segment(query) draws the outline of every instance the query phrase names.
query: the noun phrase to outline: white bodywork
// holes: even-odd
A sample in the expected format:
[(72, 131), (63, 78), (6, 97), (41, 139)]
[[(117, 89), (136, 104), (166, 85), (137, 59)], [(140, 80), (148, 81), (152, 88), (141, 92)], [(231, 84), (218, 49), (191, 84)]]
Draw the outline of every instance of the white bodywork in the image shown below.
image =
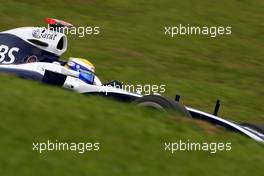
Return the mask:
[(62, 66), (57, 63), (53, 63), (35, 62), (36, 63), (31, 63), (15, 65), (0, 65), (0, 69), (9, 69), (14, 70), (29, 71), (36, 72), (44, 76), (46, 70), (65, 75), (67, 76), (63, 86), (64, 88), (71, 89), (77, 92), (81, 93), (102, 92), (106, 94), (111, 93), (125, 94), (137, 97), (142, 97), (142, 95), (124, 91), (124, 90), (109, 86), (103, 86), (99, 78), (95, 75), (94, 81), (93, 85), (85, 83), (85, 82), (79, 79), (79, 72), (71, 70), (68, 69), (63, 66)]
[[(67, 49), (67, 38), (65, 34), (43, 28), (37, 27), (20, 27), (22, 28), (18, 28), (6, 31), (0, 32), (3, 34), (11, 34), (16, 36), (28, 43), (36, 47), (46, 51), (54, 54), (58, 56), (62, 55)], [(37, 40), (48, 44), (48, 46), (46, 47), (37, 45), (29, 41), (30, 40)], [(57, 46), (61, 39), (62, 41), (63, 39), (63, 47), (60, 49), (57, 48)]]
[[(185, 106), (186, 109), (190, 112), (194, 112), (205, 116), (215, 120), (219, 122), (221, 122), (229, 126), (234, 128), (235, 129), (236, 129), (249, 137), (255, 139), (256, 141), (264, 143), (264, 140), (258, 136), (264, 137), (264, 135), (254, 130), (253, 132), (252, 129), (247, 129), (249, 128), (245, 129), (245, 128), (240, 126), (235, 123), (224, 119), (219, 117), (202, 111), (189, 107)], [(258, 135), (255, 135), (256, 134)]]

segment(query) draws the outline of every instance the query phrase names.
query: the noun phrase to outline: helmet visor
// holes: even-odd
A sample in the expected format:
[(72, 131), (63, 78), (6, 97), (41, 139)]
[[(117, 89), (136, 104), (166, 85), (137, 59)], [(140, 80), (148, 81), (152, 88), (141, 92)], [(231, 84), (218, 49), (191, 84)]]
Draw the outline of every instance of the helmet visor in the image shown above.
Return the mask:
[(80, 79), (85, 82), (89, 84), (93, 84), (94, 82), (94, 77), (95, 77), (94, 73), (93, 73), (89, 71), (81, 71), (79, 75), (79, 79)]

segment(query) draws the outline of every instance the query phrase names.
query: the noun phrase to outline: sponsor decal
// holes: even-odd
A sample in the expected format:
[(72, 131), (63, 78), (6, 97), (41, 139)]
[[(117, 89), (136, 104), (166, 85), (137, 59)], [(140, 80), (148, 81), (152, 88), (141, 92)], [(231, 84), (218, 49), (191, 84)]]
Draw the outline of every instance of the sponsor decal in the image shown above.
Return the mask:
[(74, 67), (75, 65), (75, 63), (70, 61), (69, 63), (68, 61), (68, 65), (71, 67)]
[(32, 35), (33, 37), (38, 39), (42, 38), (44, 39), (55, 40), (57, 36), (57, 33), (48, 31), (44, 29), (35, 29), (34, 31), (33, 29)]
[(33, 55), (31, 56), (29, 56), (26, 62), (27, 63), (31, 63), (38, 62), (38, 60), (37, 56)]
[(32, 36), (35, 38), (39, 38), (37, 39), (41, 38), (41, 30), (39, 29), (37, 29), (32, 32)]
[(10, 64), (14, 63), (16, 59), (15, 55), (17, 55), (20, 49), (16, 47), (11, 47), (11, 48), (8, 46), (4, 45), (0, 45), (0, 63), (5, 64)]

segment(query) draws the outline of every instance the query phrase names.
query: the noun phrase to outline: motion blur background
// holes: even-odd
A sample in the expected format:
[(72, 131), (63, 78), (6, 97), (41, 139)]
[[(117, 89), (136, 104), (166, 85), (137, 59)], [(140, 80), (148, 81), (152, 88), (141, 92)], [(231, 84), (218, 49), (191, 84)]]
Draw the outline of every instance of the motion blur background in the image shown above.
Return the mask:
[[(263, 42), (264, 16), (264, 0), (227, 0), (217, 1), (205, 0), (201, 1), (193, 0), (182, 1), (164, 0), (148, 1), (138, 0), (63, 0), (44, 0), (40, 1), (26, 0), (0, 0), (0, 31), (23, 26), (45, 26), (43, 19), (49, 16), (67, 21), (77, 26), (100, 26), (100, 35), (87, 35), (83, 38), (69, 35), (68, 51), (61, 57), (66, 60), (71, 56), (89, 58), (95, 65), (98, 76), (104, 81), (115, 79), (131, 84), (166, 84), (166, 96), (174, 97), (176, 93), (182, 95), (182, 103), (211, 113), (216, 99), (223, 100), (219, 116), (238, 121), (249, 121), (257, 123), (264, 123), (263, 107), (264, 103), (264, 76)], [(63, 90), (8, 76), (0, 75), (0, 175), (148, 175), (224, 175), (261, 175), (264, 161), (264, 153), (263, 146), (245, 137), (199, 122), (193, 122), (177, 116), (142, 109), (97, 97), (87, 97)], [(92, 152), (81, 155), (73, 152), (50, 152), (39, 154), (32, 151), (32, 142), (41, 142), (49, 139), (70, 142), (92, 141), (101, 143), (101, 152)], [(232, 142), (232, 152), (220, 152), (213, 155), (208, 152), (179, 152), (173, 155), (163, 151), (163, 144), (167, 141), (176, 141), (181, 139), (202, 142)], [(201, 35), (170, 37), (165, 35), (164, 26), (175, 26), (179, 24), (190, 24), (194, 26), (232, 26), (232, 35), (213, 38)]]

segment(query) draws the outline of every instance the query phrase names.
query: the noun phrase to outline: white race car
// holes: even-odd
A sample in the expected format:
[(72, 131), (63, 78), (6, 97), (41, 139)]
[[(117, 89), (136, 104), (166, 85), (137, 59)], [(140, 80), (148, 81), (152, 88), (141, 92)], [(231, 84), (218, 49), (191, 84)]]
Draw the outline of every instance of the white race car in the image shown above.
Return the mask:
[(137, 93), (130, 92), (122, 90), (122, 85), (117, 81), (113, 81), (103, 84), (95, 74), (95, 68), (92, 63), (85, 59), (81, 58), (71, 58), (66, 62), (58, 58), (67, 50), (67, 38), (62, 29), (73, 27), (70, 23), (51, 18), (47, 18), (46, 21), (50, 26), (50, 28), (24, 27), (1, 32), (0, 33), (0, 72), (14, 74), (22, 78), (37, 80), (48, 84), (60, 86), (84, 94), (105, 96), (125, 102), (134, 103), (143, 106), (150, 107), (162, 110), (173, 110), (179, 112), (185, 116), (191, 118), (203, 120), (226, 128), (233, 131), (241, 133), (257, 141), (264, 143), (264, 129), (263, 125), (247, 123), (238, 123), (227, 120), (217, 116), (220, 104), (218, 100), (213, 114), (210, 114), (190, 107), (184, 106), (179, 103), (179, 98), (178, 94), (174, 100), (158, 95), (144, 95)]

